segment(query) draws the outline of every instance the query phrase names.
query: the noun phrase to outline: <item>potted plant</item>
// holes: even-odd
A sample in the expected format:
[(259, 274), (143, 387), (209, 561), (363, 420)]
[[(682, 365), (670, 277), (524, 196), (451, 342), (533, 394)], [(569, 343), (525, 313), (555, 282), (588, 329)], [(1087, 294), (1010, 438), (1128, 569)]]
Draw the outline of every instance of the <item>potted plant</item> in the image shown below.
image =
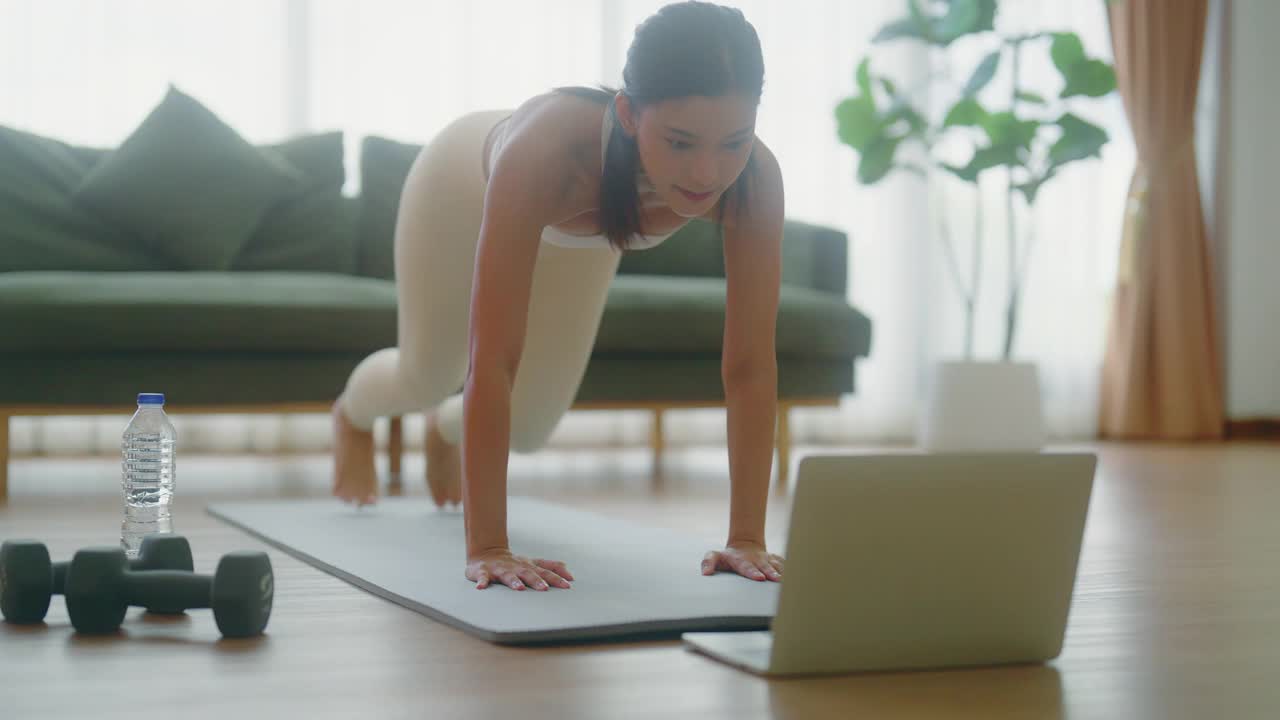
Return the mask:
[[(929, 449), (1030, 449), (1042, 447), (1044, 433), (1038, 376), (1034, 363), (1014, 362), (1013, 351), (1019, 320), (1019, 308), (1034, 240), (1027, 219), (1044, 188), (1066, 165), (1099, 156), (1108, 139), (1106, 131), (1075, 113), (1075, 103), (1108, 95), (1116, 88), (1113, 67), (1101, 59), (1087, 57), (1079, 37), (1068, 30), (1010, 34), (995, 30), (998, 0), (907, 0), (907, 17), (885, 24), (872, 39), (875, 46), (896, 42), (916, 42), (954, 71), (953, 44), (963, 38), (965, 43), (979, 43), (985, 54), (957, 85), (947, 73), (930, 75), (920, 87), (904, 91), (894, 79), (874, 73), (870, 56), (860, 61), (855, 74), (857, 94), (842, 100), (835, 109), (838, 139), (858, 153), (857, 181), (869, 187), (898, 170), (918, 176), (928, 189), (958, 183), (971, 186), (975, 206), (969, 278), (962, 273), (953, 239), (953, 221), (940, 214), (936, 236), (943, 247), (948, 273), (963, 304), (965, 322), (963, 358), (935, 364), (921, 423), (920, 443)], [(975, 359), (974, 323), (982, 281), (983, 230), (979, 178), (994, 171), (1003, 176), (1008, 285), (1003, 302), (1003, 343), (998, 361)], [(1062, 81), (1060, 87), (1030, 87), (1021, 73), (1026, 52), (1047, 52)], [(1008, 84), (994, 87), (991, 82), (1002, 67), (1007, 68)], [(953, 162), (958, 147), (966, 161)]]

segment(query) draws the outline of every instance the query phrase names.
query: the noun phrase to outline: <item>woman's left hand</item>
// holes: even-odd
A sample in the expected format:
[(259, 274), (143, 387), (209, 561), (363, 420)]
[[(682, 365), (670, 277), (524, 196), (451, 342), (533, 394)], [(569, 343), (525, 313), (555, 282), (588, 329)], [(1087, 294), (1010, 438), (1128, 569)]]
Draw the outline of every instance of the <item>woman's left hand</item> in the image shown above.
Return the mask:
[(702, 574), (711, 575), (720, 570), (735, 572), (749, 579), (760, 581), (770, 580), (777, 582), (781, 582), (784, 562), (783, 557), (768, 552), (763, 545), (752, 543), (729, 543), (724, 550), (708, 552), (702, 561)]

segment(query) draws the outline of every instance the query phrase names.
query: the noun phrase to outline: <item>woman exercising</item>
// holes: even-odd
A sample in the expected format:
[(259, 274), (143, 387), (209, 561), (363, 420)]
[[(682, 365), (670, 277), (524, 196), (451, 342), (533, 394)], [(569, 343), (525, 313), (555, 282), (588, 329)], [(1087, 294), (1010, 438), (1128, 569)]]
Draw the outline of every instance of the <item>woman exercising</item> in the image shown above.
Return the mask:
[(753, 133), (764, 77), (759, 37), (740, 11), (701, 1), (667, 5), (636, 28), (619, 91), (564, 87), (528, 100), (513, 111), (471, 112), (448, 125), (418, 154), (403, 188), (395, 235), (399, 346), (374, 352), (356, 367), (333, 409), (335, 440), (334, 495), (349, 503), (373, 503), (376, 491), (372, 429), (375, 418), (427, 410), (427, 481), (435, 503), (462, 502), (466, 537), (465, 577), (482, 589), (496, 582), (517, 590), (567, 588), (574, 577), (562, 561), (522, 557), (509, 548), (506, 514), (508, 452), (532, 452), (543, 446), (574, 399), (585, 371), (621, 251), (655, 247), (693, 218), (705, 218), (723, 227), (727, 293), (722, 358), (731, 482), (730, 523), (726, 546), (703, 557), (702, 572), (731, 571), (756, 580), (781, 580), (784, 559), (766, 550), (764, 531), (776, 415), (775, 333), (784, 206), (781, 174), (775, 157)]

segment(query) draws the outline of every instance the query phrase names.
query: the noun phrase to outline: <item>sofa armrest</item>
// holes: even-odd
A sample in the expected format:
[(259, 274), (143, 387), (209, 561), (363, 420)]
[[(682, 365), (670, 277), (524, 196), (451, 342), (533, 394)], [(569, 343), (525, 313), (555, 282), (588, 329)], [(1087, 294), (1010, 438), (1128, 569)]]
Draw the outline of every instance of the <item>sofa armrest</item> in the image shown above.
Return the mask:
[(843, 297), (847, 291), (848, 259), (846, 234), (832, 227), (816, 225), (789, 219), (784, 222), (784, 235), (782, 245), (782, 283), (837, 294)]

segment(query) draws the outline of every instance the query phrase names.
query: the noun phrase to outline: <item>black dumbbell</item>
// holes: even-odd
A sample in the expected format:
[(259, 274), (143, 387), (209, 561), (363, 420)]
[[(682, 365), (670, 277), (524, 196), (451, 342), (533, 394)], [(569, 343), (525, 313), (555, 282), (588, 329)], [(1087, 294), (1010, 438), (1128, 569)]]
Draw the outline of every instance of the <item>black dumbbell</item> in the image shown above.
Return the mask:
[[(7, 621), (17, 624), (40, 623), (47, 613), (52, 596), (64, 593), (68, 562), (51, 562), (49, 552), (44, 544), (34, 540), (9, 540), (0, 545), (0, 612)], [(147, 535), (141, 543), (138, 557), (128, 562), (132, 570), (177, 570), (190, 572), (194, 569), (191, 549), (187, 540), (181, 536), (165, 534)], [(177, 613), (183, 609), (157, 605), (147, 609), (153, 613)]]
[(233, 552), (222, 557), (213, 576), (173, 570), (130, 570), (123, 550), (113, 547), (82, 549), (74, 555), (67, 572), (65, 593), (67, 609), (72, 623), (78, 632), (89, 634), (112, 633), (120, 627), (129, 606), (161, 606), (187, 609), (212, 608), (217, 626), (225, 637), (247, 637), (263, 633), (271, 612), (274, 586), (271, 564), (266, 553), (251, 551)]

